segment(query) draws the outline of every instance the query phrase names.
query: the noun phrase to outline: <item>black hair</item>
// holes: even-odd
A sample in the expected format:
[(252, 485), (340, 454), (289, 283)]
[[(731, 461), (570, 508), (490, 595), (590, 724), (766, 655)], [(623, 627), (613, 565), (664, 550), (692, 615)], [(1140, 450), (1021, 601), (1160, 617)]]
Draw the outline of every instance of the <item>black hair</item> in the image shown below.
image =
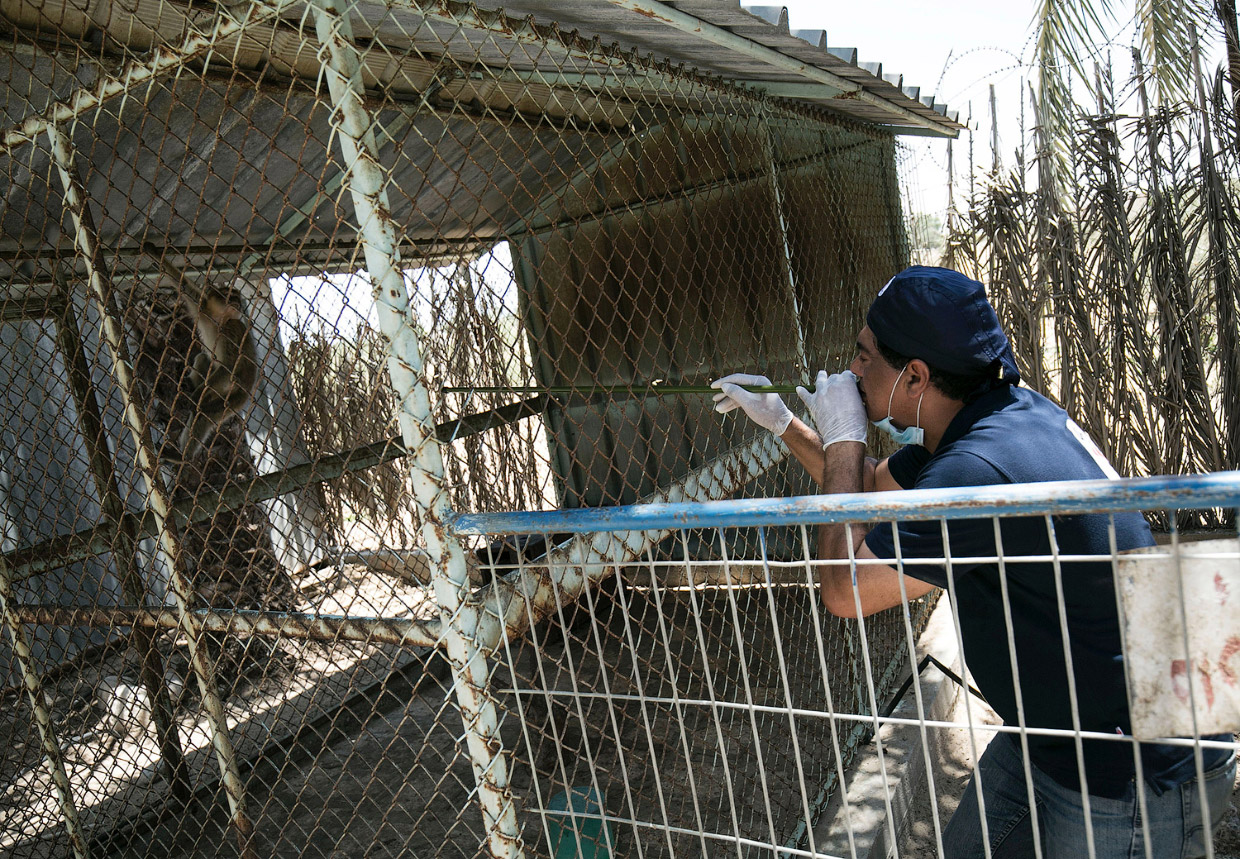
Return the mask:
[[(993, 374), (986, 372), (975, 374), (959, 374), (943, 371), (926, 362), (929, 369), (929, 381), (933, 386), (950, 399), (966, 402), (974, 399), (990, 387), (989, 383), (993, 378)], [(894, 369), (902, 369), (916, 356), (906, 356), (888, 347), (876, 338), (877, 350), (885, 361)]]

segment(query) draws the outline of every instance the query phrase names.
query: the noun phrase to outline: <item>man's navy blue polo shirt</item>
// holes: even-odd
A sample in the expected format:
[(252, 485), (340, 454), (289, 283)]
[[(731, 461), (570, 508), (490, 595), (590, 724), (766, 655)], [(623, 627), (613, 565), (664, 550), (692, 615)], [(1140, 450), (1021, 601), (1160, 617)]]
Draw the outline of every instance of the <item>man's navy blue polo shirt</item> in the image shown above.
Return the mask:
[[(1062, 561), (1060, 569), (1081, 730), (1129, 734), (1130, 728), (1108, 526), (1113, 520), (1118, 551), (1154, 545), (1148, 525), (1139, 513), (1054, 516), (1049, 527), (1045, 516), (1002, 518), (1000, 530), (1026, 726), (1072, 730), (1073, 725), (1052, 555), (1098, 555), (1100, 562)], [(1088, 449), (1064, 411), (1030, 389), (1002, 386), (965, 405), (950, 424), (933, 456), (922, 447), (904, 447), (888, 460), (892, 477), (904, 488), (934, 488), (1108, 478), (1100, 452)], [(1019, 725), (998, 564), (964, 558), (999, 556), (992, 519), (949, 520), (948, 539), (961, 631), (968, 668), (989, 703), (1008, 725)], [(940, 587), (948, 586), (941, 521), (896, 523), (906, 573)], [(1089, 793), (1114, 797), (1126, 796), (1135, 771), (1131, 744), (1087, 739), (1083, 744)], [(1192, 777), (1195, 772), (1191, 748), (1142, 744), (1144, 778), (1158, 794)], [(1029, 737), (1030, 758), (1040, 769), (1071, 790), (1081, 789), (1074, 738)], [(866, 537), (866, 545), (878, 558), (895, 558), (893, 524), (875, 526)], [(1206, 751), (1206, 769), (1228, 753)], [(939, 564), (906, 563), (912, 559), (937, 559)], [(1039, 555), (1043, 560), (1021, 561)]]

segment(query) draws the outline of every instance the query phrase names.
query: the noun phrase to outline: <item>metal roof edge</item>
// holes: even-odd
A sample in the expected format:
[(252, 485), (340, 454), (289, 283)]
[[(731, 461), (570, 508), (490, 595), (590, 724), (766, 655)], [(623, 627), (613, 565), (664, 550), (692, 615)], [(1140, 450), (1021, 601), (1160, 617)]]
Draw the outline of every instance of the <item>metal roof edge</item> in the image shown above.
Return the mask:
[[(896, 107), (901, 107), (942, 127), (945, 134), (953, 134), (964, 128), (953, 115), (959, 116), (957, 111), (948, 112), (947, 105), (932, 97), (922, 99), (920, 87), (907, 87), (903, 74), (885, 72), (881, 62), (859, 62), (857, 48), (830, 45), (826, 29), (794, 29), (786, 7), (761, 4), (750, 4), (735, 0), (735, 6), (726, 2), (718, 5), (747, 12), (754, 20), (755, 25), (769, 29), (769, 35), (762, 38), (760, 43), (787, 56), (840, 76)], [(694, 4), (687, 13), (709, 23), (710, 4)], [(792, 44), (794, 40), (809, 49), (804, 51)]]

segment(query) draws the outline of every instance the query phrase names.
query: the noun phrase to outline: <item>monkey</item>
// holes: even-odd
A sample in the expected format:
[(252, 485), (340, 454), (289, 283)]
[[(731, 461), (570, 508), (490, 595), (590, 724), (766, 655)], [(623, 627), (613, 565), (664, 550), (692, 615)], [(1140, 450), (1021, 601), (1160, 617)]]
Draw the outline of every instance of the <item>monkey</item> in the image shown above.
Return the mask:
[(181, 460), (193, 459), (203, 451), (212, 433), (227, 419), (243, 412), (254, 392), (258, 375), (258, 363), (250, 325), (244, 317), (238, 300), (213, 287), (206, 287), (196, 303), (183, 295), (179, 301), (187, 310), (195, 327), (200, 350), (188, 370), (188, 394), (193, 403), (194, 413), (180, 434), (178, 444)]
[(177, 301), (187, 312), (194, 327), (200, 351), (187, 369), (188, 386), (182, 390), (192, 402), (193, 415), (178, 436), (179, 454), (164, 452), (164, 457), (177, 463), (192, 459), (203, 451), (212, 433), (227, 419), (243, 412), (254, 393), (258, 376), (258, 363), (250, 323), (245, 319), (238, 298), (211, 286), (198, 290), (185, 271), (175, 264), (156, 246), (148, 242), (143, 249), (158, 262), (165, 276), (177, 283), (181, 291)]

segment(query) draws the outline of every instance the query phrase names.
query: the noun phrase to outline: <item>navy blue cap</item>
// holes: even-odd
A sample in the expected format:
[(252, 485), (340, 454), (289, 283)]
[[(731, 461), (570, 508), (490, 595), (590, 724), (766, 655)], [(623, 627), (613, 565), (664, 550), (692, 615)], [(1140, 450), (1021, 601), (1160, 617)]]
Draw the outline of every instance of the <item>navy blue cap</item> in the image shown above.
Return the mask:
[(983, 285), (953, 270), (938, 267), (914, 266), (899, 273), (882, 288), (867, 312), (866, 322), (878, 341), (888, 348), (912, 358), (920, 358), (932, 367), (957, 375), (989, 374), (991, 384), (1018, 384), (1020, 379), (1012, 351), (994, 310), (986, 298)]

